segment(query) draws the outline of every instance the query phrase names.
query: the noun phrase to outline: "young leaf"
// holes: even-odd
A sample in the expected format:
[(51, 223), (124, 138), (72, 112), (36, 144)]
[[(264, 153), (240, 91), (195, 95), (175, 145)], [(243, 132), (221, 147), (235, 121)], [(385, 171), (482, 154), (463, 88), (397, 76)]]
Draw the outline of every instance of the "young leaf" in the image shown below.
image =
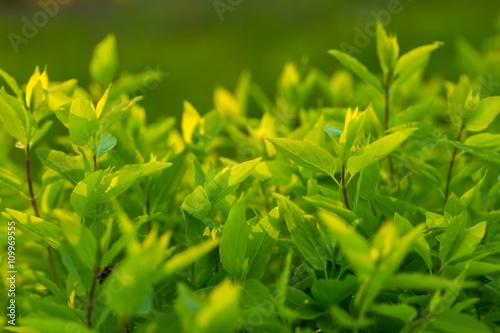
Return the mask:
[(109, 96), (110, 86), (109, 86), (99, 101), (96, 107), (96, 115), (98, 119), (101, 115), (103, 111)]
[(194, 131), (199, 123), (201, 118), (199, 114), (193, 106), (188, 102), (184, 100), (184, 108), (182, 118), (182, 132), (185, 143), (191, 143)]
[(393, 36), (387, 36), (387, 34), (382, 23), (377, 20), (377, 32), (376, 36), (377, 48), (377, 53), (381, 67), (385, 78), (394, 71), (399, 55), (399, 46), (395, 37)]
[(27, 84), (26, 89), (26, 94), (25, 98), (28, 109), (35, 110), (39, 107), (41, 102), (45, 99), (44, 90), (48, 88), (49, 84), (49, 80), (45, 69), (41, 74), (37, 65), (34, 74), (30, 78)]
[(417, 128), (409, 128), (387, 135), (360, 149), (349, 158), (347, 162), (347, 168), (349, 173), (353, 176), (361, 170), (373, 163), (377, 162), (391, 153), (399, 147), (411, 134), (417, 130)]
[(336, 50), (330, 50), (329, 53), (339, 60), (343, 65), (349, 69), (360, 78), (375, 88), (379, 92), (383, 92), (382, 86), (378, 78), (373, 74), (362, 64), (355, 58), (343, 52)]
[(336, 161), (328, 151), (321, 147), (310, 143), (297, 140), (293, 140), (282, 138), (269, 138), (268, 140), (286, 157), (292, 160), (300, 166), (318, 172), (325, 173), (335, 179), (336, 165)]

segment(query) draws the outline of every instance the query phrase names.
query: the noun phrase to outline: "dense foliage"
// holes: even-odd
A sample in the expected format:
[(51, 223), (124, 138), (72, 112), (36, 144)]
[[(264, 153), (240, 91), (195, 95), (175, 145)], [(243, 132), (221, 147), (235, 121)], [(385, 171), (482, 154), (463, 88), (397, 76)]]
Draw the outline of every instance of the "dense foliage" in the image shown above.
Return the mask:
[[(378, 24), (376, 42), (382, 75), (375, 75), (349, 54), (336, 50), (329, 51), (345, 68), (329, 77), (306, 65), (285, 64), (274, 101), (243, 73), (234, 92), (219, 87), (214, 94), (214, 109), (202, 114), (186, 101), (179, 129), (172, 117), (148, 125), (139, 97), (132, 98), (129, 94), (156, 77), (151, 72), (117, 77), (116, 42), (111, 34), (96, 47), (89, 70), (94, 83), (86, 91), (74, 80), (50, 83), (47, 71), (36, 69), (25, 87), (0, 69), (6, 87), (0, 89), (0, 116), (5, 130), (0, 135), (0, 178), (3, 215), (0, 237), (3, 249), (0, 284), (8, 291), (0, 295), (6, 330), (17, 332), (67, 332), (500, 332), (500, 256), (500, 127), (496, 117), (500, 111), (500, 97), (490, 96), (484, 76), (462, 77), (454, 84), (437, 76), (425, 80), (422, 74), (432, 52), (442, 46), (437, 42), (422, 46), (400, 55), (398, 41)], [(495, 43), (481, 58), (475, 52), (463, 52), (463, 59), (479, 66), (487, 73), (499, 74), (499, 67), (490, 61), (499, 50)], [(15, 300), (14, 317), (7, 307)], [(19, 152), (24, 151), (25, 163), (19, 163)]]

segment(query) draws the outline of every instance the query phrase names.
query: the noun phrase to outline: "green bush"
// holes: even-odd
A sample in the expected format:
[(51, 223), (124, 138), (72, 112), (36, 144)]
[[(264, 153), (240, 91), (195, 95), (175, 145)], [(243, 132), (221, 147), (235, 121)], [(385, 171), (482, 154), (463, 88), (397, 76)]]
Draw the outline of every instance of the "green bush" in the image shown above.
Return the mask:
[[(93, 84), (85, 91), (74, 79), (63, 82), (50, 82), (47, 72), (37, 69), (22, 89), (13, 77), (0, 70), (7, 87), (0, 90), (0, 115), (5, 131), (1, 132), (0, 175), (3, 223), (1, 228), (3, 292), (0, 297), (5, 330), (13, 332), (363, 332), (500, 332), (500, 259), (500, 127), (496, 117), (500, 111), (500, 97), (488, 96), (489, 89), (480, 89), (485, 76), (461, 77), (456, 84), (435, 76), (425, 80), (422, 74), (432, 52), (442, 46), (439, 42), (421, 46), (400, 56), (398, 42), (379, 24), (376, 41), (382, 76), (375, 75), (352, 56), (334, 49), (330, 53), (350, 71), (340, 70), (329, 77), (314, 68), (286, 63), (273, 101), (244, 72), (234, 92), (219, 87), (214, 93), (214, 109), (202, 114), (186, 101), (179, 129), (171, 117), (149, 125), (139, 97), (131, 98), (131, 93), (156, 77), (150, 72), (120, 77), (113, 85), (117, 68), (115, 37), (109, 35), (95, 48), (90, 67)], [(462, 42), (462, 59), (491, 65), (494, 46), (479, 58)], [(20, 150), (24, 152), (25, 163), (20, 163)]]

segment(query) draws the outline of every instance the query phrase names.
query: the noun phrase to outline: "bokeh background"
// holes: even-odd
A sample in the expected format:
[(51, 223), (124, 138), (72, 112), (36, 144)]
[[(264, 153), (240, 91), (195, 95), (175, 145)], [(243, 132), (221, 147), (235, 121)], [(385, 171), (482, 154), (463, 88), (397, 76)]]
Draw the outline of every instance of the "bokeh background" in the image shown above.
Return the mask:
[[(118, 41), (120, 68), (121, 72), (140, 72), (152, 67), (168, 74), (156, 88), (148, 92), (143, 102), (147, 109), (149, 120), (166, 116), (178, 116), (182, 110), (182, 100), (189, 100), (202, 114), (212, 108), (213, 89), (220, 85), (232, 90), (243, 70), (249, 70), (254, 80), (272, 97), (279, 75), (286, 61), (300, 62), (307, 61), (309, 65), (329, 74), (341, 66), (326, 50), (337, 48), (343, 42), (353, 45), (357, 27), (364, 31), (366, 23), (373, 21), (372, 13), (387, 9), (391, 0), (312, 0), (220, 0), (216, 1), (186, 0), (37, 0), (0, 1), (0, 67), (22, 82), (26, 82), (36, 66), (48, 66), (50, 78), (54, 81), (78, 78), (82, 87), (89, 84), (88, 66), (94, 45), (110, 32), (115, 33)], [(449, 0), (430, 1), (418, 0), (400, 0), (401, 12), (392, 16), (386, 29), (397, 34), (403, 53), (416, 46), (437, 40), (445, 42), (445, 46), (433, 53), (427, 72), (438, 72), (448, 79), (456, 80), (461, 72), (456, 50), (457, 40), (464, 39), (480, 51), (489, 37), (500, 33), (500, 0), (465, 1)], [(15, 52), (8, 37), (11, 32), (21, 36), (25, 20), (32, 22), (35, 14), (41, 10), (41, 2), (55, 2), (59, 5), (58, 12)], [(355, 56), (378, 73), (374, 39)], [(220, 16), (215, 7), (225, 5), (232, 7)]]

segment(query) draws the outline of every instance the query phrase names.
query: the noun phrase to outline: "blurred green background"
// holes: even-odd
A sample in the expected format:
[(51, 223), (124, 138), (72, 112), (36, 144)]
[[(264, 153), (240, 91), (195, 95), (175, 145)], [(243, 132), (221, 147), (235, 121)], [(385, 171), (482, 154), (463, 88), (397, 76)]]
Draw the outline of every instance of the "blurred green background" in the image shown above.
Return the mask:
[[(55, 0), (25, 1), (0, 1), (0, 63), (1, 67), (22, 82), (26, 82), (36, 66), (48, 66), (50, 78), (54, 81), (78, 78), (81, 85), (86, 87), (89, 82), (88, 66), (94, 45), (111, 31), (117, 35), (121, 71), (138, 72), (152, 68), (168, 74), (156, 88), (147, 91), (144, 101), (150, 119), (166, 116), (178, 116), (182, 110), (182, 100), (189, 100), (202, 114), (212, 107), (213, 89), (220, 85), (232, 90), (242, 70), (250, 70), (254, 79), (271, 97), (275, 89), (276, 81), (286, 61), (302, 62), (307, 57), (309, 65), (329, 74), (341, 66), (326, 50), (337, 48), (343, 42), (354, 45), (356, 27), (364, 31), (367, 23), (374, 20), (372, 13), (387, 10), (393, 0), (370, 1), (326, 0), (309, 1), (303, 0), (220, 0), (216, 1), (184, 0), (117, 0), (113, 1)], [(427, 72), (441, 72), (447, 79), (456, 80), (459, 74), (455, 45), (458, 38), (464, 38), (480, 50), (484, 41), (500, 31), (500, 2), (496, 0), (466, 1), (446, 0), (437, 1), (401, 0), (398, 8), (402, 8), (399, 13), (391, 15), (387, 30), (396, 33), (403, 53), (416, 46), (438, 40), (446, 44), (433, 54)], [(11, 32), (22, 37), (22, 30), (26, 20), (33, 22), (34, 16), (41, 11), (41, 2), (58, 3), (58, 13), (48, 19), (25, 44), (20, 44), (17, 54), (8, 37)], [(374, 39), (355, 56), (378, 73)], [(220, 16), (215, 7), (225, 5), (232, 7)]]

